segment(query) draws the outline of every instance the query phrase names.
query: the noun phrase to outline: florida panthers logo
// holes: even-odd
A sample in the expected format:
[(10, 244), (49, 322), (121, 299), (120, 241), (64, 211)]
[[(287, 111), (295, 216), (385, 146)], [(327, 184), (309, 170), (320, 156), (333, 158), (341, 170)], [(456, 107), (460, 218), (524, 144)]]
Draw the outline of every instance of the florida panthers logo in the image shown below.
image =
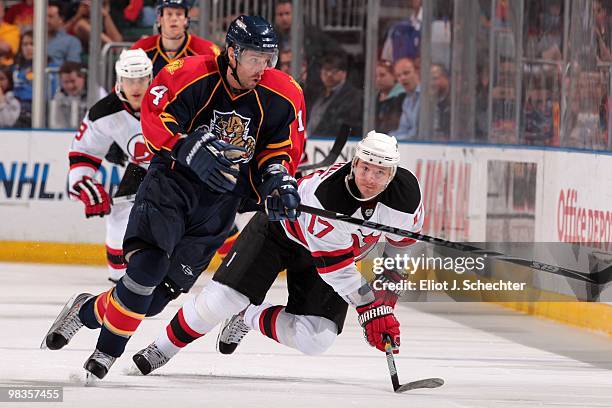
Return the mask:
[(209, 130), (222, 140), (233, 145), (245, 148), (246, 152), (238, 162), (247, 162), (252, 158), (255, 148), (255, 138), (249, 135), (249, 127), (251, 119), (240, 115), (234, 111), (228, 112), (221, 112), (214, 110)]

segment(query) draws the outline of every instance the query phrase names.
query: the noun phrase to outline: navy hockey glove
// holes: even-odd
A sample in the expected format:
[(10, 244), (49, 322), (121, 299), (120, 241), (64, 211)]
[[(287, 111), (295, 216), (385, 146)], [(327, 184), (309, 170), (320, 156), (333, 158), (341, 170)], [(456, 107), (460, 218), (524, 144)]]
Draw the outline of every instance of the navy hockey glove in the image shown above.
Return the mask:
[(213, 133), (207, 132), (201, 129), (197, 129), (189, 134), (173, 153), (172, 156), (181, 164), (188, 167), (212, 190), (218, 193), (226, 193), (233, 190), (235, 187), (239, 173), (239, 167), (237, 159), (241, 158), (246, 151), (244, 148), (238, 147), (218, 139)]
[(385, 303), (380, 299), (363, 306), (357, 307), (358, 317), (358, 323), (362, 326), (365, 339), (372, 347), (385, 352), (385, 335), (389, 335), (394, 346), (393, 353), (395, 354), (399, 353), (400, 337), (399, 323), (395, 317), (393, 307)]
[(103, 217), (111, 212), (111, 199), (109, 195), (101, 184), (89, 177), (84, 176), (80, 181), (74, 184), (73, 189), (78, 194), (70, 193), (71, 195), (85, 204), (85, 214), (87, 218), (95, 216)]
[(299, 217), (300, 213), (298, 209), (300, 202), (300, 198), (297, 190), (298, 186), (294, 177), (290, 175), (285, 167), (279, 164), (272, 164), (265, 169), (262, 178), (262, 182), (258, 189), (259, 194), (265, 201), (265, 209), (270, 221), (281, 221), (287, 219), (294, 221)]

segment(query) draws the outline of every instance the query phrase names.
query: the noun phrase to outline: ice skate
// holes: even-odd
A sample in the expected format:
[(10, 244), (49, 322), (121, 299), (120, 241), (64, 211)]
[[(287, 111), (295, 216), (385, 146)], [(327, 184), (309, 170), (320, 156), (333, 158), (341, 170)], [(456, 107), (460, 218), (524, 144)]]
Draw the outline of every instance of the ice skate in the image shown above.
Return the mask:
[(57, 350), (62, 348), (69, 343), (72, 338), (83, 325), (78, 315), (80, 309), (83, 304), (94, 296), (88, 293), (81, 293), (70, 298), (50, 328), (42, 342), (40, 348), (43, 349), (47, 348), (53, 350)]
[(109, 370), (116, 360), (116, 357), (111, 356), (96, 349), (93, 353), (88, 359), (83, 366), (88, 373), (88, 378), (90, 374), (94, 376), (99, 379), (103, 379), (105, 377)]
[(220, 353), (225, 354), (232, 354), (245, 336), (251, 330), (245, 323), (242, 314), (238, 314), (225, 321), (219, 333), (217, 341), (217, 348)]
[(140, 371), (143, 375), (147, 375), (154, 370), (159, 368), (166, 364), (171, 358), (167, 356), (157, 347), (155, 343), (151, 343), (150, 345), (136, 353), (132, 358), (136, 366)]

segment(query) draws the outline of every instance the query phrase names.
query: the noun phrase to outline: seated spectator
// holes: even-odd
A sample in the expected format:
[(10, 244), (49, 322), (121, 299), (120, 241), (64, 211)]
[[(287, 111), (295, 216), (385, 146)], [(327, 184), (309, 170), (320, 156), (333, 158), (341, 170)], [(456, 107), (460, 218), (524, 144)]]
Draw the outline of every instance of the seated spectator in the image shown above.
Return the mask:
[(20, 34), (19, 29), (16, 25), (3, 21), (5, 13), (5, 1), (0, 0), (0, 65), (12, 65), (14, 61), (14, 57), (18, 50), (19, 46), (19, 40)]
[(12, 75), (10, 67), (2, 66), (0, 69), (0, 127), (13, 127), (17, 121), (21, 109), (19, 101), (15, 97), (12, 91), (13, 87)]
[(65, 11), (63, 4), (58, 1), (50, 1), (47, 10), (47, 28), (48, 32), (47, 49), (47, 54), (51, 62), (56, 66), (60, 66), (66, 61), (80, 62), (82, 49), (80, 41), (75, 37), (66, 33), (64, 29)]
[[(66, 22), (65, 27), (66, 31), (80, 39), (84, 49), (88, 49), (90, 35), (91, 31), (90, 16), (90, 0), (81, 0), (78, 7), (75, 15)], [(110, 4), (108, 0), (104, 0), (102, 7), (102, 27), (101, 40), (103, 44), (111, 42), (120, 42), (124, 39), (110, 16)]]
[[(87, 82), (84, 66), (79, 62), (66, 61), (60, 68), (59, 72), (60, 80), (60, 88), (51, 101), (49, 112), (49, 127), (54, 129), (77, 128), (87, 109), (87, 90), (86, 86)], [(98, 96), (101, 100), (107, 93), (101, 87), (98, 92)]]
[(409, 0), (409, 6), (411, 10), (411, 14), (408, 19), (400, 21), (392, 26), (388, 29), (381, 54), (381, 59), (395, 62), (401, 58), (409, 58), (413, 60), (420, 58), (420, 41), (421, 33), (420, 31), (422, 19), (422, 0)]
[[(314, 89), (313, 81), (307, 81), (308, 74), (307, 69), (308, 65), (306, 60), (303, 59), (299, 78), (295, 78), (302, 89), (303, 89), (306, 106), (309, 107), (313, 100), (314, 94), (313, 87)], [(282, 71), (290, 75), (291, 75), (292, 53), (291, 49), (283, 49), (279, 55), (278, 68)]]
[(450, 95), (450, 85), (448, 72), (444, 66), (437, 64), (432, 64), (430, 71), (430, 91), (434, 102), (433, 125), (433, 134), (434, 140), (448, 140), (450, 136), (450, 120), (451, 116)]
[(18, 26), (21, 33), (32, 29), (33, 27), (34, 4), (34, 0), (23, 0), (19, 3), (8, 8), (4, 17), (4, 21)]
[(375, 129), (380, 132), (384, 133), (388, 133), (398, 128), (399, 124), (400, 116), (402, 112), (402, 105), (405, 94), (403, 87), (397, 82), (393, 70), (393, 65), (388, 61), (382, 60), (377, 63), (375, 74), (375, 86), (378, 92), (376, 99), (376, 111)]
[(418, 133), (420, 105), (420, 80), (418, 72), (415, 67), (413, 60), (406, 58), (401, 58), (394, 64), (394, 72), (399, 84), (405, 89), (405, 94), (402, 105), (402, 109), (398, 128), (390, 133), (398, 138), (398, 140), (406, 140), (415, 139)]
[(600, 62), (612, 62), (612, 22), (611, 17), (612, 11), (612, 6), (609, 2), (605, 4), (602, 0), (595, 0), (593, 4), (593, 11), (595, 15), (595, 22), (594, 26), (597, 49), (597, 55)]
[(15, 63), (13, 67), (13, 72), (14, 94), (21, 104), (21, 111), (16, 127), (27, 128), (31, 127), (31, 121), (33, 72), (32, 68), (34, 48), (32, 31), (27, 31), (21, 35), (20, 48), (15, 58)]
[(347, 79), (348, 62), (344, 54), (335, 53), (324, 57), (321, 62), (320, 78), (324, 87), (312, 105), (308, 117), (307, 128), (310, 134), (317, 136), (337, 137), (343, 124), (347, 125), (353, 129), (350, 135), (361, 137), (363, 93), (355, 88)]

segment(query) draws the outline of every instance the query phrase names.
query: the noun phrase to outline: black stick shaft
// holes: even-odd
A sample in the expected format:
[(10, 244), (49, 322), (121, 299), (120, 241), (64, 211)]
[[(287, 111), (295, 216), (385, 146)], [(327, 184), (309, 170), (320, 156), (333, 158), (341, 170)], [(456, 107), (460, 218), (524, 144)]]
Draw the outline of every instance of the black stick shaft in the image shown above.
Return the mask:
[(392, 350), (392, 345), (390, 337), (387, 335), (384, 336), (385, 344), (385, 351), (388, 368), (390, 376), (394, 391), (398, 389), (400, 386), (399, 378), (397, 373), (397, 369), (395, 363)]
[(409, 238), (465, 252), (470, 252), (481, 255), (486, 255), (507, 262), (546, 272), (584, 281), (590, 283), (603, 284), (609, 282), (612, 276), (612, 265), (602, 270), (591, 274), (544, 263), (537, 261), (532, 261), (510, 256), (497, 252), (487, 250), (466, 244), (449, 241), (423, 234), (417, 233), (402, 229), (356, 218), (344, 214), (301, 204), (298, 209), (303, 212), (327, 218), (341, 221)]

